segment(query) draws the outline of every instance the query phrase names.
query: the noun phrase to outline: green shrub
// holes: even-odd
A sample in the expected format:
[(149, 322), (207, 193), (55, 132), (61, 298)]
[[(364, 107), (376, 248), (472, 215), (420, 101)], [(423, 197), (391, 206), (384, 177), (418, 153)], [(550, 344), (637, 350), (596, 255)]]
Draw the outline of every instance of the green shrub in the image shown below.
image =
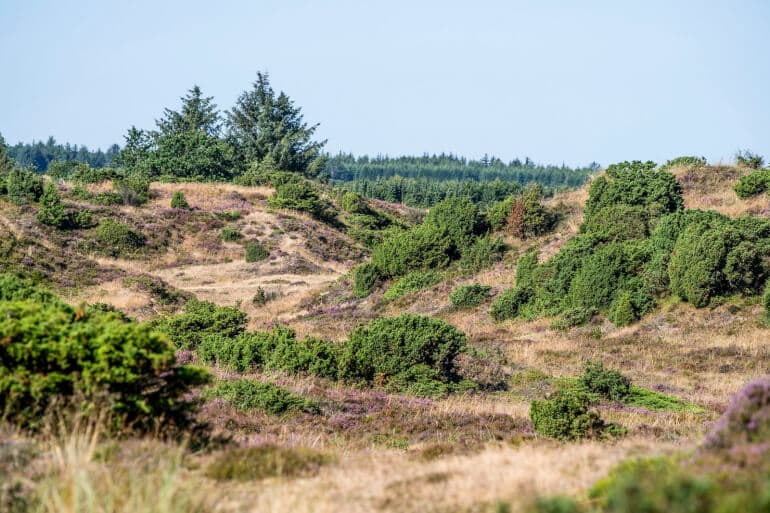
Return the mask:
[(581, 233), (589, 233), (596, 236), (605, 241), (621, 241), (633, 239), (642, 239), (649, 236), (649, 213), (644, 206), (620, 204), (605, 206), (599, 210), (580, 226)]
[(561, 440), (573, 440), (587, 438), (597, 438), (624, 434), (624, 430), (619, 426), (605, 423), (595, 410), (590, 409), (590, 398), (586, 393), (573, 390), (562, 390), (555, 393), (554, 398), (532, 401), (530, 411), (530, 418), (536, 432), (544, 436)]
[(216, 212), (217, 217), (218, 217), (226, 221), (238, 221), (241, 217), (241, 212), (235, 209), (233, 210), (222, 211)]
[(763, 303), (765, 319), (770, 323), (770, 280), (766, 283), (762, 297), (762, 303)]
[(268, 205), (274, 208), (289, 209), (306, 212), (316, 219), (327, 220), (333, 219), (336, 213), (331, 209), (327, 202), (323, 201), (314, 187), (306, 181), (288, 182), (277, 186), (275, 194), (268, 198)]
[(58, 303), (59, 299), (42, 286), (36, 284), (30, 280), (8, 273), (0, 274), (0, 301), (30, 301), (43, 304)]
[(411, 271), (418, 270), (440, 269), (446, 267), (452, 258), (453, 244), (448, 234), (443, 230), (435, 230), (425, 224), (405, 232), (395, 232), (386, 237), (374, 250), (371, 263), (376, 267), (383, 277), (393, 277), (402, 276)]
[(667, 170), (674, 167), (703, 167), (707, 165), (707, 160), (705, 157), (685, 156), (681, 156), (667, 161), (661, 168), (662, 169)]
[(483, 286), (476, 283), (474, 284), (458, 287), (451, 293), (449, 298), (451, 303), (457, 308), (472, 308), (477, 306), (484, 302), (489, 296), (491, 287), (487, 286)]
[(353, 289), (355, 297), (362, 298), (369, 296), (377, 285), (382, 281), (383, 277), (375, 264), (371, 263), (363, 263), (354, 268), (353, 273)]
[(176, 209), (189, 209), (190, 206), (185, 197), (184, 193), (181, 191), (175, 191), (172, 196), (170, 207)]
[(269, 251), (257, 241), (251, 241), (246, 244), (245, 251), (245, 262), (250, 263), (261, 261), (269, 257)]
[(386, 390), (396, 392), (403, 393), (419, 397), (439, 397), (447, 395), (450, 390), (450, 386), (446, 383), (441, 381), (440, 377), (435, 369), (425, 364), (417, 364), (406, 369), (390, 377), (386, 385)]
[(533, 289), (527, 286), (523, 286), (510, 289), (504, 292), (493, 301), (490, 307), (490, 315), (496, 321), (501, 321), (517, 317), (521, 308), (533, 298)]
[(40, 208), (37, 215), (37, 220), (43, 224), (58, 228), (62, 228), (67, 224), (67, 218), (56, 185), (50, 181), (46, 186), (43, 194), (40, 199)]
[(113, 180), (113, 187), (116, 194), (120, 197), (121, 203), (125, 205), (140, 206), (147, 203), (149, 199), (149, 192), (150, 180), (139, 174), (131, 174), (124, 177)]
[(743, 200), (767, 191), (770, 187), (770, 171), (766, 170), (758, 170), (743, 176), (737, 181), (734, 187), (734, 190), (737, 196)]
[(242, 233), (238, 230), (230, 227), (226, 227), (221, 230), (221, 237), (223, 241), (230, 242), (234, 242), (239, 240), (243, 237)]
[(117, 169), (109, 167), (93, 168), (89, 164), (82, 162), (77, 162), (72, 165), (71, 170), (70, 179), (78, 183), (98, 183), (110, 180), (118, 179), (122, 176), (122, 172)]
[(632, 297), (631, 293), (626, 291), (619, 294), (613, 302), (611, 306), (609, 318), (616, 326), (621, 327), (630, 325), (637, 319), (632, 301)]
[(506, 228), (516, 200), (516, 196), (509, 196), (501, 201), (499, 201), (494, 203), (487, 209), (485, 213), (490, 226), (493, 231), (499, 231)]
[(631, 387), (631, 380), (616, 370), (606, 369), (602, 362), (592, 362), (590, 361), (585, 363), (583, 373), (579, 378), (579, 382), (584, 388), (590, 392), (595, 393), (609, 400), (621, 402), (628, 397)]
[(20, 205), (37, 202), (39, 198), (43, 195), (43, 181), (41, 177), (35, 173), (26, 169), (18, 168), (12, 168), (5, 176), (5, 187), (6, 193), (11, 201), (16, 204)]
[(436, 283), (441, 280), (441, 275), (434, 271), (414, 271), (404, 276), (391, 285), (385, 293), (384, 298), (388, 300), (393, 300), (401, 297), (405, 295), (417, 292)]
[(295, 374), (306, 373), (333, 379), (337, 377), (338, 357), (338, 348), (332, 343), (313, 338), (298, 340), (293, 330), (278, 326), (271, 332), (244, 333), (231, 338), (218, 334), (209, 335), (198, 345), (198, 355), (204, 363), (218, 365), (222, 367), (241, 372), (254, 368), (260, 368), (266, 370), (280, 370)]
[(487, 235), (478, 238), (469, 246), (461, 250), (461, 257), (459, 263), (460, 268), (471, 273), (477, 273), (492, 266), (496, 262), (501, 259), (506, 247), (500, 238), (493, 238)]
[(458, 380), (455, 359), (465, 349), (466, 339), (464, 334), (452, 326), (438, 319), (410, 314), (403, 314), (399, 317), (375, 319), (365, 326), (361, 325), (354, 329), (343, 348), (340, 364), (340, 377), (371, 382), (382, 379), (386, 380), (408, 370), (417, 365), (424, 365), (436, 372), (436, 380), (446, 383)]
[(540, 236), (552, 230), (558, 222), (558, 215), (542, 203), (542, 198), (543, 192), (541, 186), (528, 186), (521, 198), (517, 199), (513, 206), (511, 214), (508, 220), (508, 228), (512, 235), (523, 238)]
[(319, 467), (330, 462), (331, 458), (322, 453), (310, 449), (285, 447), (266, 445), (255, 447), (230, 449), (219, 454), (207, 467), (205, 472), (207, 477), (220, 481), (247, 481), (258, 480), (273, 477), (294, 477), (311, 475), (315, 473)]
[(176, 348), (183, 349), (195, 349), (205, 337), (216, 334), (225, 337), (234, 337), (242, 333), (248, 320), (247, 315), (236, 307), (218, 306), (208, 301), (190, 300), (185, 305), (183, 313), (154, 320), (151, 324), (155, 330), (168, 336)]
[(748, 150), (739, 151), (736, 155), (736, 162), (738, 166), (745, 167), (751, 169), (757, 170), (763, 167), (764, 163), (764, 159), (762, 156), (755, 154)]
[(461, 251), (472, 243), (476, 237), (485, 234), (489, 228), (486, 218), (480, 214), (478, 207), (467, 198), (463, 197), (454, 197), (440, 202), (430, 209), (422, 226), (427, 230), (433, 231), (442, 236), (448, 237), (451, 246), (451, 250), (455, 255), (459, 255)]
[(70, 223), (73, 228), (85, 229), (92, 228), (98, 224), (94, 218), (93, 213), (87, 210), (78, 210), (69, 216), (70, 220)]
[(352, 214), (370, 215), (372, 213), (365, 198), (359, 194), (351, 192), (347, 192), (342, 196), (341, 205), (343, 210)]
[(539, 264), (539, 258), (538, 251), (535, 249), (527, 252), (520, 256), (517, 262), (516, 269), (516, 285), (519, 287), (532, 287), (535, 274)]
[(274, 415), (293, 412), (319, 413), (320, 409), (317, 402), (290, 392), (274, 384), (245, 379), (237, 379), (235, 380), (221, 381), (206, 393), (207, 397), (216, 397), (224, 399), (234, 407), (242, 411), (261, 410)]
[(96, 237), (102, 249), (111, 255), (115, 257), (135, 252), (144, 246), (146, 241), (142, 234), (134, 231), (125, 223), (109, 220), (103, 220), (96, 229)]
[(0, 346), (0, 408), (12, 422), (25, 427), (38, 427), (44, 413), (57, 401), (56, 408), (62, 408), (61, 402), (76, 401), (85, 411), (105, 401), (117, 429), (123, 423), (132, 429), (146, 431), (165, 426), (183, 427), (191, 424), (192, 403), (184, 398), (191, 388), (206, 382), (209, 376), (202, 370), (176, 364), (173, 350), (165, 338), (142, 325), (124, 321), (118, 314), (72, 308), (60, 302), (42, 304), (26, 301), (0, 302), (0, 340), (7, 341)]

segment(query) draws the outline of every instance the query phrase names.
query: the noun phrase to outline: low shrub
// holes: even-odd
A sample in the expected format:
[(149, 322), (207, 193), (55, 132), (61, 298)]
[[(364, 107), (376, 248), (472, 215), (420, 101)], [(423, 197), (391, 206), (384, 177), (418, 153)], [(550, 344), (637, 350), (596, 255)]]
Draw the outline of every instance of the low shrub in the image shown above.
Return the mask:
[(363, 263), (354, 268), (353, 273), (353, 291), (356, 298), (364, 298), (370, 295), (379, 283), (382, 281), (383, 277), (376, 265), (372, 263)]
[(7, 273), (0, 274), (0, 301), (32, 301), (36, 303), (43, 304), (58, 303), (59, 299), (53, 294), (43, 287), (31, 281), (31, 280)]
[(120, 202), (125, 205), (140, 206), (147, 203), (149, 199), (149, 189), (150, 183), (149, 179), (139, 174), (129, 174), (127, 176), (113, 180), (113, 187), (115, 192), (120, 198)]
[(764, 159), (763, 157), (748, 150), (739, 151), (736, 155), (736, 164), (741, 167), (745, 167), (751, 169), (757, 170), (763, 167), (764, 163)]
[(516, 196), (508, 196), (508, 197), (489, 206), (485, 213), (491, 228), (493, 231), (497, 231), (505, 229), (517, 198)]
[(579, 382), (584, 388), (590, 392), (595, 393), (609, 400), (621, 402), (628, 397), (631, 389), (631, 380), (616, 370), (606, 369), (602, 362), (595, 362), (589, 361), (584, 364), (583, 373), (579, 378)]
[(415, 293), (440, 281), (441, 277), (440, 273), (433, 271), (415, 271), (406, 275), (399, 279), (388, 288), (383, 297), (388, 300), (393, 300), (408, 294)]
[(237, 379), (235, 380), (221, 381), (206, 393), (207, 398), (216, 397), (224, 399), (235, 408), (245, 411), (256, 410), (261, 410), (274, 415), (293, 412), (320, 413), (317, 401), (300, 396), (274, 384), (245, 379)]
[(275, 194), (268, 198), (268, 205), (274, 208), (289, 209), (296, 210), (308, 213), (313, 217), (320, 220), (332, 220), (336, 214), (331, 208), (328, 202), (323, 201), (314, 187), (306, 181), (300, 181), (298, 182), (288, 182), (277, 186)]
[(372, 263), (381, 275), (386, 278), (402, 276), (412, 271), (421, 270), (440, 269), (448, 266), (452, 258), (454, 245), (448, 234), (442, 230), (436, 230), (424, 224), (408, 231), (390, 233), (374, 250), (372, 257)]
[(261, 244), (257, 241), (248, 241), (245, 247), (245, 261), (248, 263), (252, 263), (264, 260), (270, 255), (269, 251)]
[(477, 306), (484, 302), (489, 296), (491, 287), (478, 284), (472, 284), (456, 288), (449, 296), (450, 302), (457, 308), (472, 308)]
[(490, 307), (490, 315), (496, 321), (501, 321), (516, 318), (521, 308), (533, 298), (534, 290), (528, 286), (522, 286), (510, 289), (504, 292), (493, 301)]
[(69, 216), (70, 223), (73, 228), (82, 229), (94, 228), (98, 224), (94, 217), (92, 212), (87, 210), (78, 210)]
[(37, 220), (41, 223), (58, 228), (62, 228), (66, 226), (68, 220), (56, 186), (53, 182), (49, 182), (45, 188), (43, 194), (40, 198), (40, 208), (37, 214)]
[(459, 261), (459, 268), (470, 273), (477, 273), (492, 266), (501, 259), (506, 247), (502, 240), (498, 238), (493, 238), (487, 235), (478, 238), (469, 246), (461, 251), (461, 257)]
[(326, 454), (309, 449), (267, 445), (256, 447), (230, 449), (219, 454), (207, 467), (205, 473), (207, 477), (220, 481), (247, 481), (258, 480), (273, 477), (295, 477), (312, 475), (322, 466), (333, 461)]
[(758, 170), (743, 176), (737, 181), (734, 187), (734, 190), (737, 196), (742, 199), (746, 199), (765, 192), (770, 188), (770, 171), (766, 170)]
[(0, 345), (0, 409), (10, 421), (24, 427), (37, 428), (46, 411), (55, 404), (57, 408), (75, 400), (85, 412), (97, 406), (107, 406), (114, 428), (126, 427), (134, 430), (149, 431), (159, 427), (184, 427), (192, 424), (193, 402), (185, 398), (191, 388), (208, 381), (208, 374), (200, 369), (176, 364), (173, 348), (164, 337), (137, 323), (124, 321), (118, 314), (101, 312), (94, 309), (76, 309), (59, 302), (41, 304), (28, 301), (0, 302), (0, 338), (6, 342)]
[(175, 191), (172, 196), (170, 204), (170, 208), (179, 209), (189, 209), (190, 207), (189, 203), (188, 203), (184, 194), (182, 191)]
[(529, 186), (523, 195), (515, 200), (512, 206), (511, 212), (508, 217), (507, 226), (509, 233), (516, 237), (525, 238), (538, 236), (547, 233), (553, 229), (558, 222), (559, 218), (557, 214), (542, 203), (542, 188), (538, 186)]
[(573, 390), (560, 390), (549, 399), (531, 401), (530, 418), (536, 432), (544, 436), (561, 440), (575, 440), (585, 438), (597, 438), (622, 435), (625, 431), (622, 427), (604, 422), (596, 411), (590, 408), (591, 404), (590, 397), (584, 392)]
[(133, 230), (126, 224), (121, 222), (109, 220), (103, 220), (96, 229), (96, 237), (99, 244), (102, 249), (113, 257), (117, 257), (135, 252), (144, 246), (146, 242), (143, 235)]
[(14, 204), (21, 205), (37, 202), (44, 192), (42, 177), (29, 170), (20, 168), (11, 168), (5, 175), (5, 190), (8, 197)]
[(239, 240), (243, 237), (242, 233), (238, 230), (230, 227), (226, 227), (221, 230), (221, 237), (223, 241), (230, 242), (234, 242)]
[(191, 300), (185, 304), (184, 311), (179, 314), (154, 320), (150, 324), (155, 330), (168, 336), (177, 349), (195, 349), (206, 336), (213, 335), (219, 335), (225, 337), (234, 337), (243, 333), (248, 319), (245, 313), (235, 307), (219, 306), (207, 301)]
[(416, 365), (424, 365), (435, 373), (435, 381), (447, 383), (458, 380), (455, 358), (466, 348), (466, 336), (454, 327), (438, 319), (410, 314), (403, 314), (397, 317), (375, 319), (367, 325), (361, 325), (354, 329), (343, 348), (340, 363), (340, 377), (355, 380), (362, 380), (371, 383), (377, 380), (387, 380), (409, 370)]
[(737, 393), (732, 397), (726, 410), (714, 426), (704, 442), (704, 447), (708, 449), (725, 449), (744, 444), (767, 444), (770, 440), (770, 377), (763, 377), (747, 384)]

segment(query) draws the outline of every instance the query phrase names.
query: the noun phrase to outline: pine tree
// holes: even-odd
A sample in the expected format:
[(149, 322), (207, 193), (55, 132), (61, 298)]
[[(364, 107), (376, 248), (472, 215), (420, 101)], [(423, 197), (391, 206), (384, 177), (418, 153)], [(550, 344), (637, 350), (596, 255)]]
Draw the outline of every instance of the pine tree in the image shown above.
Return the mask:
[(2, 134), (0, 134), (0, 176), (2, 176), (9, 171), (12, 167), (12, 163), (8, 154), (6, 144)]
[(301, 111), (283, 91), (277, 96), (270, 85), (268, 74), (259, 72), (251, 90), (241, 93), (234, 108), (227, 114), (228, 138), (236, 151), (238, 161), (245, 163), (262, 160), (270, 155), (280, 170), (298, 172), (313, 176), (319, 174), (324, 163), (319, 159), (321, 150), (327, 141), (316, 142), (311, 139), (319, 125), (308, 126), (304, 121)]
[(50, 181), (46, 186), (40, 200), (40, 209), (37, 215), (38, 221), (47, 225), (62, 228), (66, 222), (66, 215), (56, 186)]

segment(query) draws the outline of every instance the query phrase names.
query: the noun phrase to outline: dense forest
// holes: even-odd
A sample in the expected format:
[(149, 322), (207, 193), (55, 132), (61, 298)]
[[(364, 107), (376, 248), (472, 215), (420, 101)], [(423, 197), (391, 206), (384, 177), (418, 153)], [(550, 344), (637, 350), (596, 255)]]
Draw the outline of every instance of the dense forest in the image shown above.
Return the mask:
[(46, 142), (39, 141), (30, 143), (18, 143), (7, 148), (8, 155), (19, 165), (23, 167), (32, 167), (39, 172), (47, 171), (49, 164), (54, 161), (75, 162), (88, 163), (91, 167), (98, 168), (113, 165), (121, 149), (117, 144), (112, 145), (105, 151), (98, 149), (93, 151), (84, 145), (72, 145), (68, 143), (63, 144), (57, 143), (53, 137), (49, 137)]

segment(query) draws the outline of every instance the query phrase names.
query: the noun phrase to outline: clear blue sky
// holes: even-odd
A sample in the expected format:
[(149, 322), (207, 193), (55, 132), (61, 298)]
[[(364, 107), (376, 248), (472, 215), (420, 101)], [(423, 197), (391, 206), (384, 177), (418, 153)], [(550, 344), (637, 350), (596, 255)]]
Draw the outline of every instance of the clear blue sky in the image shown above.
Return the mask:
[(128, 126), (151, 128), (164, 107), (178, 107), (178, 98), (195, 82), (223, 108), (229, 108), (240, 92), (250, 86), (257, 70), (269, 71), (274, 88), (286, 91), (303, 109), (307, 121), (322, 123), (317, 135), (328, 139), (330, 152), (409, 154), (452, 152), (474, 157), (489, 153), (505, 159), (528, 156), (539, 162), (582, 164), (595, 160), (604, 164), (627, 159), (663, 160), (682, 154), (704, 155), (711, 160), (728, 159), (741, 147), (770, 157), (770, 1), (545, 1), (349, 1), (45, 0), (0, 0), (0, 131), (9, 143), (56, 136), (57, 140), (103, 148), (121, 140)]

